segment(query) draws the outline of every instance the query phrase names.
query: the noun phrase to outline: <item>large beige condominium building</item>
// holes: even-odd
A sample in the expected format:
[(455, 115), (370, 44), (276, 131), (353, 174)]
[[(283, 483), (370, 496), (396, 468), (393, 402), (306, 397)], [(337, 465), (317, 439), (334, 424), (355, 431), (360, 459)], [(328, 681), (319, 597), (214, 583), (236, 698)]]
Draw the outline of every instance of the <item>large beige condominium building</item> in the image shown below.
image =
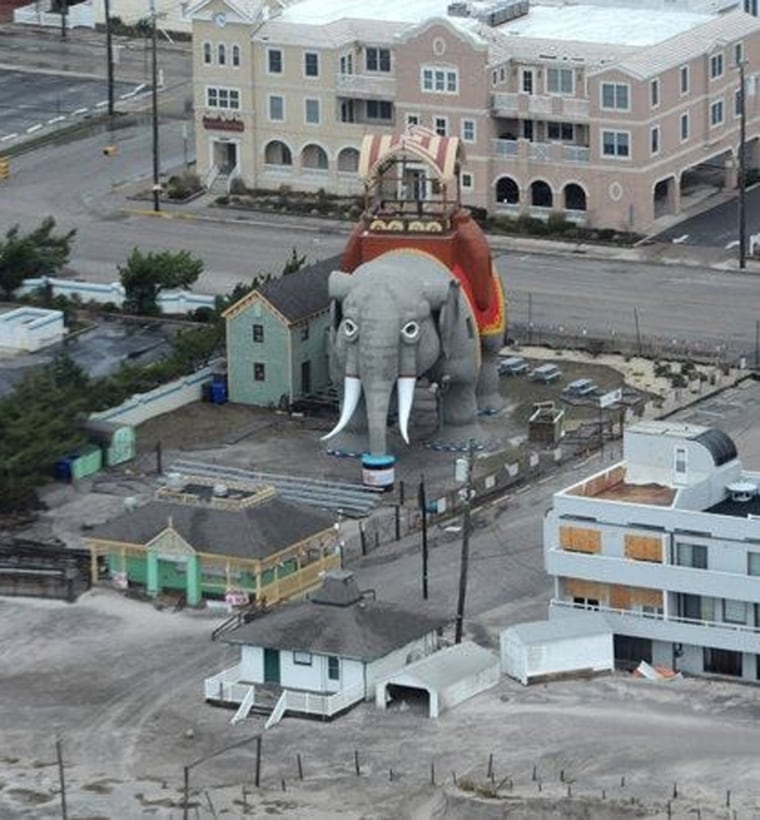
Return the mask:
[[(485, 208), (493, 214), (547, 217), (554, 211), (587, 226), (649, 232), (660, 215), (679, 213), (692, 170), (710, 165), (722, 186), (736, 185), (740, 128), (739, 62), (743, 62), (746, 79), (746, 167), (758, 168), (760, 125), (760, 20), (738, 9), (721, 14), (705, 11), (709, 3), (678, 4), (678, 10), (665, 10), (660, 3), (630, 0), (630, 9), (599, 0), (582, 5), (528, 5), (527, 0), (494, 3), (448, 3), (444, 0), (391, 0), (375, 5), (349, 0), (302, 0), (288, 3), (205, 0), (192, 8), (194, 88), (198, 169), (207, 182), (239, 177), (249, 186), (262, 189), (290, 188), (345, 193), (362, 191), (356, 172), (363, 134), (402, 131), (409, 123), (420, 123), (442, 134), (460, 136), (467, 147), (461, 180), (464, 204)], [(423, 196), (429, 182), (419, 173), (415, 182)]]

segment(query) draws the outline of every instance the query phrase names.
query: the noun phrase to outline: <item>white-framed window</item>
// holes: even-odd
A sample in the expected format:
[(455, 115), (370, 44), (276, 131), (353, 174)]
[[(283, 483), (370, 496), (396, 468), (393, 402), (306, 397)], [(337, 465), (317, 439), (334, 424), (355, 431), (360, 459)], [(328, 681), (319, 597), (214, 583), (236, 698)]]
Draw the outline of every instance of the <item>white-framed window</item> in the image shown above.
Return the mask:
[(213, 59), (212, 52), (212, 44), (209, 42), (204, 42), (202, 46), (203, 56), (203, 60), (204, 64), (211, 64)]
[(679, 68), (679, 86), (680, 94), (683, 95), (688, 94), (690, 85), (689, 66), (685, 65)]
[(461, 121), (461, 136), (463, 141), (467, 143), (474, 143), (476, 140), (477, 131), (476, 130), (476, 120), (468, 118)]
[(393, 117), (393, 105), (390, 101), (376, 100), (366, 100), (366, 116), (368, 120), (373, 120), (390, 121)]
[(304, 76), (306, 77), (315, 78), (319, 76), (319, 54), (316, 52), (304, 52)]
[(240, 93), (239, 89), (222, 87), (207, 87), (206, 92), (206, 103), (208, 108), (212, 108), (234, 110), (240, 109)]
[(651, 128), (650, 133), (650, 150), (652, 155), (657, 155), (660, 151), (660, 139), (661, 135), (660, 126), (656, 125)]
[(340, 680), (340, 658), (336, 656), (328, 656), (328, 680)]
[(679, 131), (680, 139), (682, 142), (689, 139), (690, 127), (690, 123), (689, 112), (685, 112), (681, 114), (679, 121)]
[(713, 101), (710, 105), (710, 123), (711, 127), (716, 127), (723, 124), (724, 120), (724, 104), (723, 99)]
[(433, 124), (435, 133), (439, 136), (444, 137), (448, 135), (448, 118), (443, 116), (435, 116), (433, 119)]
[(734, 46), (734, 62), (735, 66), (739, 66), (740, 64), (744, 62), (744, 45), (742, 41), (738, 41)]
[(474, 179), (472, 174), (468, 172), (463, 172), (461, 176), (461, 184), (462, 190), (473, 192), (474, 188)]
[(574, 128), (572, 123), (547, 122), (546, 128), (547, 130), (547, 140), (556, 140), (570, 142), (574, 141)]
[(746, 624), (747, 620), (747, 609), (746, 602), (742, 601), (727, 599), (723, 599), (723, 621), (729, 623)]
[(254, 370), (254, 381), (259, 382), (266, 381), (266, 370), (265, 363), (259, 362), (254, 362), (253, 368)]
[(500, 83), (504, 83), (506, 78), (506, 69), (503, 65), (499, 69), (499, 81)]
[(602, 133), (602, 155), (606, 157), (626, 158), (630, 158), (630, 132), (624, 131), (604, 130)]
[(433, 93), (450, 94), (454, 94), (458, 93), (458, 70), (456, 69), (423, 66), (421, 69), (421, 87), (423, 91)]
[(530, 95), (534, 94), (534, 73), (533, 69), (525, 69), (521, 69), (521, 91)]
[(367, 46), (365, 49), (365, 66), (367, 71), (387, 73), (391, 72), (391, 52), (389, 48), (373, 46)]
[(405, 121), (407, 128), (415, 125), (419, 125), (421, 119), (419, 113), (407, 113), (405, 116)]
[(352, 75), (354, 72), (354, 64), (353, 53), (347, 53), (340, 56), (339, 61), (339, 73), (343, 75)]
[(307, 651), (293, 651), (293, 662), (295, 665), (299, 665), (312, 666), (312, 653)]
[(609, 82), (601, 84), (601, 108), (609, 110), (629, 110), (630, 106), (630, 85), (626, 83), (618, 83)]
[(319, 99), (305, 99), (305, 110), (304, 114), (305, 118), (305, 123), (315, 125), (320, 125), (320, 103)]
[(710, 79), (712, 80), (720, 78), (723, 74), (723, 52), (719, 52), (710, 56)]
[(492, 72), (492, 85), (496, 86), (498, 82), (498, 73), (495, 69)]
[(735, 91), (734, 96), (734, 117), (740, 117), (742, 113), (742, 92), (741, 87)]
[(688, 452), (686, 447), (674, 447), (674, 472), (676, 477), (686, 477), (688, 466), (688, 459), (687, 461)]
[(268, 95), (268, 119), (271, 121), (283, 121), (285, 118), (285, 107), (284, 98), (279, 95)]
[(221, 66), (226, 65), (226, 45), (223, 43), (219, 43), (217, 47), (217, 64)]
[(272, 74), (282, 74), (284, 66), (283, 63), (283, 54), (281, 49), (275, 48), (267, 48), (267, 73)]
[(235, 44), (231, 48), (231, 63), (233, 67), (239, 67), (241, 62), (241, 53), (239, 45)]
[(749, 552), (747, 555), (747, 571), (749, 575), (756, 576), (760, 576), (760, 553)]
[(708, 557), (707, 546), (682, 542), (677, 544), (676, 549), (676, 561), (677, 565), (698, 569), (708, 569)]
[(568, 96), (574, 94), (574, 74), (572, 69), (566, 68), (558, 68), (550, 67), (546, 69), (546, 91), (550, 94), (555, 94)]
[(659, 107), (660, 101), (660, 82), (659, 78), (655, 78), (650, 81), (650, 104), (653, 109)]

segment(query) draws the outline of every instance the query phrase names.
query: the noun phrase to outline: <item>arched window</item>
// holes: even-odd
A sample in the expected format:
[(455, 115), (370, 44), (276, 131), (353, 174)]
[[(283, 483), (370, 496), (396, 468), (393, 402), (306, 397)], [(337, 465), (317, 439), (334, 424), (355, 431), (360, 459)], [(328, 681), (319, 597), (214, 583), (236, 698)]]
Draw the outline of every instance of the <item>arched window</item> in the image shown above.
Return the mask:
[(237, 45), (233, 45), (232, 48), (231, 58), (232, 66), (236, 67), (240, 67), (240, 47)]
[(519, 204), (519, 188), (516, 181), (509, 177), (502, 177), (498, 179), (496, 186), (496, 197), (497, 203), (515, 204)]
[(551, 187), (544, 181), (538, 180), (531, 183), (531, 206), (552, 208), (553, 198)]
[(204, 64), (211, 64), (212, 60), (212, 48), (211, 43), (207, 42), (203, 42), (203, 58)]
[(582, 187), (575, 183), (570, 183), (565, 186), (564, 191), (565, 209), (570, 210), (585, 211), (587, 208), (586, 194)]
[(222, 66), (226, 64), (226, 48), (225, 44), (219, 43), (217, 50), (217, 59), (218, 65)]
[(265, 163), (271, 165), (292, 166), (292, 154), (290, 149), (284, 142), (277, 140), (273, 140), (266, 145), (265, 152)]
[(338, 171), (345, 172), (350, 172), (354, 173), (358, 171), (359, 157), (359, 152), (356, 148), (348, 147), (341, 150), (337, 157)]
[(327, 155), (323, 148), (315, 144), (311, 144), (304, 146), (301, 155), (301, 164), (303, 168), (323, 170), (327, 170), (329, 165)]

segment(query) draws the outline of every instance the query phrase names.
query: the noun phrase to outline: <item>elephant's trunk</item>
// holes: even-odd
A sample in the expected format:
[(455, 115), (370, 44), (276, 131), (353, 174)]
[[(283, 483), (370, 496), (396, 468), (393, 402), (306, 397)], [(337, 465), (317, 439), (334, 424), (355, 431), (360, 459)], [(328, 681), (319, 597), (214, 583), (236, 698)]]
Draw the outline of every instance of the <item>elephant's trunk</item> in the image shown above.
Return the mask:
[(389, 406), (392, 388), (392, 382), (383, 381), (370, 384), (364, 384), (364, 391), (367, 415), (369, 446), (370, 455), (387, 455), (387, 443), (386, 443)]

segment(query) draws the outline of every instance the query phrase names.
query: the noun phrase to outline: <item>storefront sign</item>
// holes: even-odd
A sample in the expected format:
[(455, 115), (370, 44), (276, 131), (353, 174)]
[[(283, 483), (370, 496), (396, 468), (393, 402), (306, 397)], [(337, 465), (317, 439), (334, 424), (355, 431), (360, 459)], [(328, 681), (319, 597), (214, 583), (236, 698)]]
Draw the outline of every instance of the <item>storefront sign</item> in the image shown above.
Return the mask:
[(244, 124), (242, 120), (234, 119), (226, 119), (222, 117), (214, 117), (204, 116), (202, 121), (205, 129), (214, 130), (240, 132), (244, 131)]

